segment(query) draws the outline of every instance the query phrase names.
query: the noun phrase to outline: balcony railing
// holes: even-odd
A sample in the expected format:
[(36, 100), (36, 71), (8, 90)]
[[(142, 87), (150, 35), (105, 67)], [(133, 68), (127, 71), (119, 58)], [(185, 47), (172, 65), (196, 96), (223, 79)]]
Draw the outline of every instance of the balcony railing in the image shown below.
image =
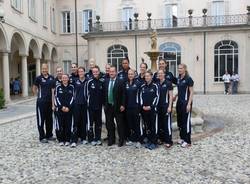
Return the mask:
[(137, 30), (160, 29), (167, 29), (195, 27), (207, 27), (237, 25), (246, 25), (250, 23), (250, 19), (249, 15), (245, 14), (239, 14), (237, 15), (214, 16), (207, 16), (205, 15), (201, 17), (194, 17), (190, 16), (185, 18), (174, 18), (176, 17), (169, 19), (158, 19), (138, 20), (136, 19), (132, 21), (122, 22), (124, 21), (116, 22), (100, 22), (99, 19), (94, 24), (90, 19), (89, 24), (89, 30), (94, 33), (97, 32), (109, 32), (126, 31)]

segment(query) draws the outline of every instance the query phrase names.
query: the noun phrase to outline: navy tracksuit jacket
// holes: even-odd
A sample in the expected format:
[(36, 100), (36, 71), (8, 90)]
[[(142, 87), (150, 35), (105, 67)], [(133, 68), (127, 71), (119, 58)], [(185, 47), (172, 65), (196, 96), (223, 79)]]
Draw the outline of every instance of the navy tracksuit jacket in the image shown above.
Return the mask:
[(159, 94), (158, 87), (155, 83), (152, 82), (149, 84), (146, 83), (141, 86), (140, 93), (140, 102), (141, 108), (144, 106), (150, 106), (151, 109), (148, 111), (146, 111), (142, 109), (142, 117), (144, 121), (146, 129), (146, 135), (151, 143), (157, 144), (158, 121), (157, 123), (157, 107), (159, 98)]
[(92, 78), (94, 79), (90, 79), (87, 84), (87, 90), (86, 90), (88, 110), (87, 109), (88, 126), (87, 124), (88, 135), (88, 140), (90, 141), (88, 142), (101, 140), (102, 120), (102, 106), (104, 103), (104, 78), (99, 78), (101, 79)]
[[(58, 110), (58, 116), (59, 130), (57, 134), (58, 134), (58, 141), (61, 142), (70, 142), (71, 137), (71, 133), (73, 130), (73, 118), (72, 113), (74, 102), (74, 86), (70, 84), (69, 83), (66, 87), (62, 84), (56, 87), (56, 92), (55, 97), (56, 103)], [(70, 111), (68, 112), (64, 112), (62, 111), (62, 107), (66, 107), (69, 108)]]
[(164, 142), (168, 144), (172, 144), (172, 120), (171, 113), (168, 113), (167, 111), (169, 104), (169, 91), (172, 91), (173, 89), (172, 84), (170, 81), (166, 80), (161, 83), (160, 82), (158, 83), (159, 91), (159, 95), (158, 112), (158, 118), (159, 132), (158, 130), (159, 139)]
[(128, 81), (126, 82), (124, 87), (126, 88), (122, 91), (124, 91), (125, 99), (126, 119), (128, 124), (129, 132), (129, 140), (135, 142), (141, 141), (140, 140), (140, 139), (143, 133), (142, 128), (142, 124), (140, 127), (139, 106), (140, 108), (139, 100), (139, 96), (140, 86), (141, 86), (140, 82), (135, 79), (134, 79), (132, 83), (131, 83)]
[(176, 107), (177, 115), (177, 122), (180, 132), (180, 138), (189, 144), (191, 144), (191, 110), (188, 114), (186, 111), (186, 108), (188, 103), (190, 94), (189, 89), (189, 87), (191, 87), (195, 84), (190, 76), (186, 76), (182, 79), (181, 80), (180, 75), (177, 80), (178, 94), (178, 98)]
[[(53, 128), (52, 109), (52, 89), (54, 86), (54, 78), (52, 75), (48, 75), (46, 79), (43, 75), (39, 75), (41, 76), (36, 77), (34, 85), (38, 87), (37, 100), (36, 105), (37, 123), (39, 134), (39, 139), (41, 140), (45, 138), (49, 138), (53, 136)], [(46, 128), (46, 132), (45, 133), (44, 127), (44, 123)]]

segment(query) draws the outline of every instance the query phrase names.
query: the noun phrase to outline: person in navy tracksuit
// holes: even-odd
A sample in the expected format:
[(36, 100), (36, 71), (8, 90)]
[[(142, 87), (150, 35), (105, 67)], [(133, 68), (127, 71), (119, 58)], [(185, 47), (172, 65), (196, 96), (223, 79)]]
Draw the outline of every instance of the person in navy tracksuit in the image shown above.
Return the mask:
[[(53, 129), (52, 108), (52, 90), (54, 83), (54, 78), (52, 75), (48, 74), (48, 65), (46, 64), (42, 64), (42, 73), (40, 76), (36, 77), (35, 82), (33, 88), (33, 93), (35, 94), (37, 93), (36, 111), (37, 115), (37, 122), (39, 134), (39, 139), (41, 143), (46, 143), (53, 138)], [(46, 127), (46, 132), (44, 129), (44, 124)]]
[[(69, 77), (67, 74), (63, 74), (62, 79), (62, 84), (57, 86), (55, 95), (56, 105), (58, 109), (58, 121), (59, 125), (58, 140), (60, 145), (63, 146), (63, 145), (68, 146), (70, 145), (71, 133), (73, 130), (73, 118), (72, 114), (74, 102), (74, 87), (73, 85), (69, 83)], [(75, 143), (72, 143), (72, 147), (76, 147)]]
[(73, 82), (79, 78), (78, 71), (78, 67), (77, 63), (72, 63), (71, 66), (71, 70), (72, 72), (70, 76), (69, 75), (69, 80), (72, 85), (73, 83)]
[(159, 98), (159, 94), (158, 87), (154, 82), (153, 84), (152, 77), (153, 75), (151, 71), (147, 71), (145, 75), (145, 84), (142, 85), (140, 91), (140, 103), (142, 110), (142, 117), (146, 127), (146, 136), (149, 140), (145, 147), (151, 150), (156, 148), (157, 140), (158, 125), (157, 118), (157, 107)]
[(140, 72), (138, 76), (137, 75), (136, 79), (140, 84), (141, 85), (145, 83), (145, 74), (148, 68), (148, 65), (145, 63), (141, 63), (140, 66)]
[(177, 81), (178, 93), (178, 98), (176, 107), (177, 115), (177, 122), (180, 132), (180, 139), (178, 142), (183, 148), (191, 146), (191, 113), (192, 109), (193, 91), (193, 87), (194, 83), (187, 71), (187, 66), (184, 64), (179, 64), (178, 66), (178, 70), (179, 76)]
[[(166, 79), (174, 84), (178, 83), (177, 82), (177, 80), (175, 76), (169, 71), (168, 70), (168, 62), (164, 59), (160, 59), (159, 62), (159, 70), (163, 70), (165, 74), (165, 77)], [(159, 72), (155, 72), (153, 77), (153, 81), (155, 82), (159, 82), (158, 73)]]
[(54, 85), (52, 89), (52, 107), (54, 114), (53, 119), (54, 117), (54, 124), (56, 136), (58, 138), (59, 127), (58, 118), (58, 108), (56, 107), (55, 98), (55, 90), (58, 85), (61, 85), (62, 81), (63, 70), (62, 67), (58, 66), (56, 69), (56, 76), (54, 81)]
[(158, 121), (159, 129), (158, 133), (159, 139), (161, 142), (165, 142), (165, 144), (166, 148), (170, 148), (172, 145), (173, 144), (172, 139), (172, 119), (171, 114), (172, 110), (173, 94), (173, 90), (172, 83), (165, 78), (165, 73), (163, 70), (159, 70), (158, 73), (159, 81), (158, 85), (159, 89), (159, 94), (158, 113)]
[(138, 148), (140, 145), (141, 137), (143, 132), (141, 128), (140, 127), (139, 106), (139, 92), (141, 84), (135, 79), (135, 71), (131, 69), (128, 72), (128, 80), (125, 84), (124, 88), (125, 102), (126, 118), (128, 123), (129, 133), (129, 141), (125, 144), (129, 145), (133, 145), (133, 141), (134, 143), (135, 141)]
[(102, 106), (104, 103), (104, 78), (99, 78), (100, 76), (100, 70), (98, 66), (96, 66), (92, 68), (93, 78), (88, 81), (87, 86), (87, 91), (86, 93), (87, 97), (88, 111), (87, 109), (88, 125), (88, 141), (94, 146), (98, 145), (102, 145), (101, 139), (102, 123)]
[(74, 86), (74, 103), (75, 103), (73, 111), (74, 121), (72, 136), (72, 142), (76, 144), (77, 144), (78, 140), (79, 137), (80, 139), (82, 144), (87, 144), (87, 139), (86, 141), (87, 135), (87, 103), (86, 90), (87, 80), (85, 76), (85, 69), (84, 67), (80, 67), (79, 66), (78, 71), (79, 78), (75, 80), (73, 84)]

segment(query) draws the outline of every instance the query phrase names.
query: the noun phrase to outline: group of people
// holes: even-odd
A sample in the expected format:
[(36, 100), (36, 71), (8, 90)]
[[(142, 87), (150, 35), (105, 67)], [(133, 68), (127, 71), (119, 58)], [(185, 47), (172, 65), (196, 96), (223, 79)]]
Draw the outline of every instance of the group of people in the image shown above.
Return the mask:
[[(99, 67), (91, 60), (89, 66), (89, 70), (86, 74), (85, 68), (73, 63), (71, 67), (72, 71), (70, 75), (64, 73), (62, 67), (57, 67), (55, 78), (48, 73), (48, 68), (47, 64), (42, 64), (41, 75), (36, 78), (33, 88), (34, 94), (37, 94), (37, 102), (36, 106), (37, 116), (37, 123), (39, 134), (39, 139), (41, 143), (46, 143), (50, 140), (56, 140), (53, 137), (53, 120), (57, 139), (60, 146), (68, 146), (75, 147), (79, 144), (90, 144), (94, 146), (102, 145), (101, 132), (102, 134), (102, 111), (104, 106), (107, 135), (107, 145), (111, 146), (116, 143), (116, 128), (118, 135), (118, 147), (125, 145), (139, 147), (144, 146), (151, 150), (155, 149), (158, 144), (164, 144), (165, 148), (169, 148), (173, 145), (172, 136), (172, 119), (173, 101), (177, 98), (176, 108), (180, 139), (178, 142), (184, 148), (191, 146), (191, 117), (193, 93), (193, 87), (194, 83), (187, 71), (187, 66), (183, 64), (178, 65), (178, 77), (175, 77), (167, 68), (168, 63), (163, 59), (159, 60), (157, 72), (153, 73), (149, 70), (146, 63), (140, 63), (140, 73), (129, 67), (129, 58), (124, 58), (122, 62), (122, 70), (117, 72), (117, 68), (108, 64), (105, 67), (105, 73), (101, 72)], [(178, 94), (173, 96), (173, 84), (177, 85)]]
[(230, 85), (231, 83), (231, 94), (237, 94), (238, 92), (238, 86), (240, 78), (238, 74), (235, 72), (232, 73), (232, 75), (229, 74), (227, 70), (226, 69), (224, 76), (223, 74), (222, 79), (224, 82), (224, 88), (225, 86), (224, 94), (229, 94)]

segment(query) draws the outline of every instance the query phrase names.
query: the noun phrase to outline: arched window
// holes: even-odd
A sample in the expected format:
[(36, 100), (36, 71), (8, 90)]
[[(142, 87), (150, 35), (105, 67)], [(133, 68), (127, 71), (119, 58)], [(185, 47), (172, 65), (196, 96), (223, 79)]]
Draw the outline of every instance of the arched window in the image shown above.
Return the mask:
[(128, 51), (126, 47), (121, 45), (114, 45), (109, 47), (107, 53), (108, 63), (112, 65), (112, 66), (116, 66), (116, 67), (118, 71), (121, 70), (122, 66), (122, 62), (123, 58), (128, 57)]
[(214, 80), (215, 82), (219, 82), (222, 81), (222, 77), (224, 74), (226, 69), (231, 75), (233, 71), (237, 73), (238, 73), (238, 45), (236, 42), (229, 40), (224, 40), (219, 42), (215, 45), (214, 52)]
[(160, 46), (160, 51), (163, 52), (159, 57), (159, 59), (163, 58), (166, 59), (169, 63), (169, 71), (173, 73), (174, 76), (178, 75), (177, 74), (177, 67), (181, 62), (181, 48), (179, 44), (171, 42), (168, 42), (161, 45)]

